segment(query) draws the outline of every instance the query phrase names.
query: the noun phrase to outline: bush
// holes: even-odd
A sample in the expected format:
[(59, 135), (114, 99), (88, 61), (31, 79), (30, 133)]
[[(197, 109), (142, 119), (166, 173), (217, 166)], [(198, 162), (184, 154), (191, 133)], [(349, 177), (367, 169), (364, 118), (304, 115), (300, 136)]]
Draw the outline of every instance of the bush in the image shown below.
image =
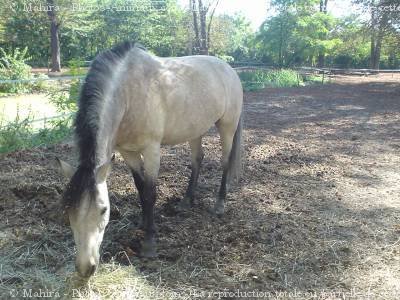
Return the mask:
[(230, 63), (234, 63), (235, 60), (234, 57), (227, 55), (217, 55), (217, 57), (225, 61), (226, 62), (232, 64)]
[(80, 92), (81, 86), (81, 80), (73, 80), (70, 86), (65, 88), (61, 89), (57, 87), (54, 87), (48, 90), (48, 96), (49, 100), (52, 104), (56, 106), (57, 110), (60, 112), (75, 112), (77, 109), (77, 104)]
[(38, 74), (33, 78), (37, 80), (35, 81), (34, 81), (29, 85), (29, 89), (32, 91), (39, 92), (47, 91), (49, 88), (48, 81), (45, 80), (48, 79), (48, 76), (44, 74)]
[[(28, 49), (26, 48), (22, 51), (18, 48), (8, 53), (2, 48), (0, 48), (0, 80), (25, 80), (30, 79), (33, 77), (31, 73), (31, 67), (25, 63), (29, 58), (27, 54)], [(0, 92), (11, 93), (15, 93), (30, 92), (30, 83), (28, 82), (26, 83), (4, 83), (0, 84)]]
[(85, 62), (79, 59), (73, 59), (68, 62), (69, 70), (66, 74), (72, 76), (81, 76), (86, 75), (87, 71), (87, 68), (85, 68)]
[(28, 117), (20, 121), (18, 114), (14, 121), (9, 123), (5, 126), (0, 128), (0, 153), (6, 153), (21, 149), (51, 144), (60, 142), (72, 134), (71, 125), (71, 117), (50, 121), (49, 121), (47, 126), (36, 131), (32, 126), (32, 117)]
[(1, 128), (0, 133), (0, 153), (8, 152), (11, 151), (22, 148), (25, 142), (24, 142), (31, 133), (30, 123), (31, 121), (31, 117), (27, 117), (26, 119), (20, 120), (18, 113), (14, 121)]
[(265, 88), (270, 87), (291, 87), (296, 86), (303, 85), (302, 79), (296, 71), (292, 70), (287, 70), (283, 69), (279, 70), (266, 71), (258, 70), (254, 72), (243, 72), (239, 74), (245, 91), (254, 91)]

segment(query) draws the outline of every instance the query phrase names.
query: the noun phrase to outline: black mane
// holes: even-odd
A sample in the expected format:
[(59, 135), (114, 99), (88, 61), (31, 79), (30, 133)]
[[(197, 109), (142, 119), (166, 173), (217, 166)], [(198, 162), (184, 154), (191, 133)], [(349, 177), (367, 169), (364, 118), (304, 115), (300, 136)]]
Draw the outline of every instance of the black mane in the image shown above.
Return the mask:
[[(123, 42), (110, 49), (103, 52), (96, 57), (92, 62), (84, 83), (82, 87), (78, 104), (78, 111), (74, 122), (75, 132), (75, 136), (79, 152), (79, 165), (77, 170), (71, 179), (64, 194), (63, 200), (65, 206), (72, 206), (76, 205), (85, 190), (94, 191), (95, 183), (95, 170), (97, 162), (97, 134), (101, 109), (104, 99), (104, 95), (113, 72), (113, 68), (124, 58), (129, 51), (135, 47), (135, 43), (131, 42)], [(136, 46), (143, 49), (141, 45)]]

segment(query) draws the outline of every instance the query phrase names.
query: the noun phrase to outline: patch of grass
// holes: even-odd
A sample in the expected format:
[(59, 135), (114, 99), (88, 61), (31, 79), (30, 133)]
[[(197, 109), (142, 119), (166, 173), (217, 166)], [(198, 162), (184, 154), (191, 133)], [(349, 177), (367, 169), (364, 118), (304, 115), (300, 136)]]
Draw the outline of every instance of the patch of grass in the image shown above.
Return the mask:
[(47, 93), (48, 98), (50, 103), (56, 107), (57, 111), (65, 113), (77, 111), (77, 103), (79, 96), (81, 85), (81, 81), (77, 80), (73, 80), (70, 85), (64, 88), (54, 87), (49, 89)]
[(36, 131), (32, 125), (32, 119), (29, 115), (27, 118), (21, 119), (17, 116), (14, 121), (0, 128), (0, 153), (4, 153), (11, 152), (16, 150), (40, 146), (52, 144), (60, 142), (72, 134), (71, 122), (71, 118), (68, 117), (61, 119), (49, 121), (47, 126)]
[[(31, 79), (33, 76), (31, 72), (31, 67), (25, 62), (30, 59), (27, 55), (28, 48), (21, 50), (18, 48), (14, 49), (13, 51), (7, 52), (2, 48), (0, 48), (0, 80), (24, 80)], [(0, 91), (3, 93), (8, 93), (13, 94), (20, 93), (29, 92), (31, 88), (30, 82), (23, 82), (19, 83), (0, 83)]]
[(326, 76), (325, 75), (325, 79), (322, 75), (313, 75), (309, 76), (304, 76), (303, 80), (304, 80), (305, 85), (309, 85), (320, 84), (329, 83), (330, 81), (330, 77)]
[(68, 62), (69, 69), (68, 71), (64, 73), (64, 75), (73, 76), (82, 76), (86, 75), (88, 71), (88, 67), (85, 67), (85, 62), (79, 59), (73, 59)]
[(296, 86), (303, 85), (303, 81), (301, 77), (296, 71), (286, 69), (277, 70), (267, 71), (258, 70), (254, 72), (243, 72), (239, 74), (245, 91), (255, 91), (269, 87), (273, 88), (280, 87), (292, 87)]
[(45, 126), (38, 129), (37, 126), (33, 126), (34, 118), (33, 114), (29, 112), (27, 116), (25, 112), (22, 119), (17, 109), (15, 119), (10, 121), (5, 118), (3, 112), (3, 117), (0, 116), (0, 153), (5, 153), (27, 148), (58, 143), (69, 137), (72, 133), (72, 112), (76, 111), (77, 107), (77, 100), (79, 96), (81, 85), (81, 80), (73, 80), (70, 85), (59, 87), (54, 87), (48, 88), (47, 95), (50, 103), (56, 107), (58, 113), (69, 115), (53, 120), (44, 120)]

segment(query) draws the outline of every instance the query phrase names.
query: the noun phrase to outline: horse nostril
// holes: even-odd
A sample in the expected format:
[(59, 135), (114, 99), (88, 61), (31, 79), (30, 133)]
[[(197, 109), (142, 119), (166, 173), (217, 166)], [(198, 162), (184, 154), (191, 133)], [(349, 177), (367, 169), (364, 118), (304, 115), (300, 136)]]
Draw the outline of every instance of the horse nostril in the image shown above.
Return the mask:
[(92, 276), (94, 273), (96, 269), (96, 265), (95, 264), (91, 264), (88, 271), (88, 277)]
[(79, 268), (78, 264), (76, 264), (76, 269), (81, 277), (87, 278), (91, 276), (95, 273), (96, 269), (96, 264), (90, 264), (87, 269), (86, 272)]

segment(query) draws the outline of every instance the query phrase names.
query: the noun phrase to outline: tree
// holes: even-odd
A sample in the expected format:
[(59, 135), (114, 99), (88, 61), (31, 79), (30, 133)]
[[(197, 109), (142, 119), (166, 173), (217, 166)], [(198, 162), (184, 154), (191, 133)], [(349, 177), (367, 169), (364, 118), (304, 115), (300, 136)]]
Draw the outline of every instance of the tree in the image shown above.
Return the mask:
[[(320, 0), (320, 13), (322, 13), (327, 14), (328, 12), (328, 7), (327, 9), (328, 1), (329, 0)], [(325, 63), (325, 53), (320, 53), (318, 57), (318, 67), (324, 67)]]
[(277, 15), (270, 18), (264, 22), (257, 37), (257, 41), (261, 44), (261, 48), (267, 53), (264, 56), (264, 61), (268, 63), (275, 63), (281, 67), (301, 64), (306, 63), (313, 66), (323, 57), (335, 48), (341, 41), (332, 35), (337, 22), (335, 18), (328, 13), (320, 12), (318, 6), (321, 3), (313, 0), (306, 1), (302, 1), (302, 5), (293, 5), (292, 1), (279, 0), (274, 2), (278, 11)]
[(50, 37), (51, 59), (51, 71), (54, 72), (61, 72), (60, 53), (59, 29), (60, 24), (57, 19), (56, 12), (56, 7), (54, 3), (54, 0), (47, 0), (48, 9), (47, 13), (49, 17), (50, 21)]
[[(4, 29), (4, 41), (3, 45), (5, 48), (14, 49), (18, 48), (23, 49), (28, 46), (28, 56), (31, 57), (31, 64), (33, 61), (36, 65), (47, 66), (48, 55), (49, 51), (49, 39), (48, 18), (47, 13), (35, 10), (31, 11), (21, 10), (25, 2), (24, 0), (16, 0), (12, 9), (8, 8), (7, 12), (10, 16), (5, 20)], [(33, 5), (39, 5), (41, 0), (33, 0), (29, 3)]]
[(391, 7), (398, 8), (398, 0), (353, 0), (354, 3), (360, 4), (364, 8), (364, 12), (370, 12), (370, 19), (367, 21), (366, 26), (370, 32), (370, 68), (375, 69), (379, 69), (380, 65), (380, 61), (382, 48), (382, 43), (385, 38), (392, 30), (394, 26), (399, 25), (400, 20), (400, 16), (399, 12), (395, 9), (391, 9)]
[[(193, 18), (194, 40), (194, 45), (193, 49), (195, 53), (206, 55), (209, 55), (210, 37), (211, 28), (215, 12), (220, 0), (212, 0), (208, 3), (203, 3), (203, 0), (190, 0), (190, 7), (192, 11)], [(207, 23), (207, 14), (211, 9), (211, 13), (209, 19), (208, 26)]]
[(212, 55), (223, 56), (231, 56), (240, 59), (245, 59), (249, 54), (250, 50), (248, 45), (253, 36), (253, 32), (249, 21), (244, 16), (237, 14), (233, 16), (227, 15), (219, 15), (214, 17), (213, 25), (209, 35), (210, 40), (209, 51)]
[(338, 20), (338, 23), (333, 33), (334, 37), (341, 40), (341, 43), (337, 45), (327, 57), (326, 61), (328, 61), (332, 64), (345, 68), (366, 68), (369, 64), (369, 50), (370, 52), (369, 36), (365, 31), (362, 23), (358, 20), (356, 16), (352, 15)]

